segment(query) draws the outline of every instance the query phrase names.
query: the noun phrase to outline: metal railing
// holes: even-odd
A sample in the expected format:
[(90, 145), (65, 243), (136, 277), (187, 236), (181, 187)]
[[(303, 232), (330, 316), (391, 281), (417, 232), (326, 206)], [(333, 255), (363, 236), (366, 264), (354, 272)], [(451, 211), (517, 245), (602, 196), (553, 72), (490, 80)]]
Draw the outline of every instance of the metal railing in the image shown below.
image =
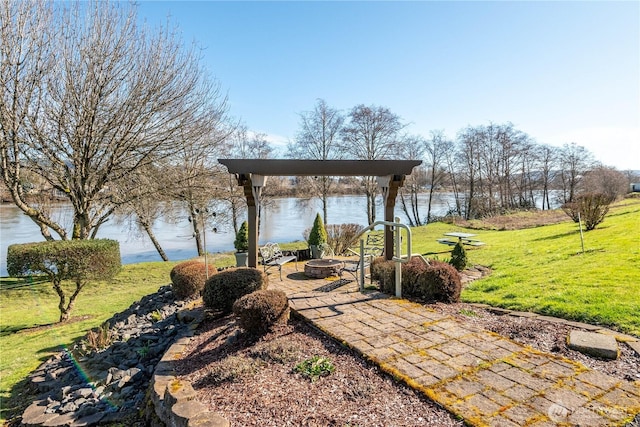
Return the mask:
[[(391, 259), (396, 263), (395, 274), (395, 296), (400, 298), (402, 293), (401, 286), (402, 273), (401, 270), (401, 264), (409, 261), (413, 255), (411, 251), (411, 231), (408, 225), (400, 223), (400, 219), (396, 216), (395, 222), (385, 221), (377, 221), (362, 230), (357, 237), (358, 237), (370, 230), (373, 230), (377, 225), (382, 225), (391, 227), (394, 234), (394, 240), (395, 254)], [(360, 291), (364, 291), (365, 266), (364, 259), (365, 255), (364, 250), (364, 239), (360, 239), (360, 258), (363, 262), (360, 262), (359, 287)], [(406, 256), (402, 255), (400, 228), (404, 228), (407, 233), (406, 243), (407, 247)]]

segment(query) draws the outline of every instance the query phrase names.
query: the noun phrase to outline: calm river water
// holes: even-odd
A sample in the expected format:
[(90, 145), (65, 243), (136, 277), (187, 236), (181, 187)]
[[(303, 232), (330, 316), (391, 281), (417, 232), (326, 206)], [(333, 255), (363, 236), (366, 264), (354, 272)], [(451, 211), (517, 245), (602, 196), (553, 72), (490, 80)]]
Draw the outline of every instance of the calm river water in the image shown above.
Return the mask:
[[(271, 241), (281, 243), (303, 239), (303, 231), (311, 226), (317, 212), (321, 211), (321, 204), (319, 200), (304, 201), (296, 198), (275, 198), (271, 206), (263, 212), (260, 234), (260, 244)], [(13, 204), (1, 204), (0, 209), (0, 276), (6, 276), (6, 258), (8, 246), (15, 243), (23, 243), (43, 240), (38, 227)], [(123, 264), (149, 261), (161, 261), (160, 257), (146, 235), (140, 235), (128, 229), (122, 222), (110, 221), (100, 228), (98, 237), (119, 240)], [(181, 260), (193, 257), (197, 254), (186, 212), (177, 223), (169, 222), (163, 219), (158, 220), (153, 227), (158, 239), (171, 260)], [(328, 199), (328, 222), (333, 224), (348, 223), (367, 224), (365, 208), (366, 202), (364, 196), (335, 196)], [(210, 253), (232, 251), (235, 236), (231, 230), (219, 230), (216, 234), (210, 230), (206, 234), (207, 249)], [(452, 198), (451, 194), (441, 194), (434, 202), (432, 210), (434, 215), (443, 215), (449, 208)], [(70, 228), (72, 213), (69, 205), (61, 204), (54, 208), (54, 217)], [(404, 223), (406, 219), (397, 201), (396, 214)], [(379, 219), (382, 219), (383, 209), (380, 205), (377, 211)], [(423, 211), (426, 216), (426, 196), (423, 200)]]

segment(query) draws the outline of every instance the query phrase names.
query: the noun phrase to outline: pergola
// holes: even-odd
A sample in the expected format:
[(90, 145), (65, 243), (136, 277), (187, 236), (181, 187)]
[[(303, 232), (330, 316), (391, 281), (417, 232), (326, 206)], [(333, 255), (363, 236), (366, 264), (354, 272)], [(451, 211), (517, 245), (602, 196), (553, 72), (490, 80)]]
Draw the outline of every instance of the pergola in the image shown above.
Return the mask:
[[(385, 204), (384, 215), (385, 221), (393, 222), (396, 196), (399, 188), (403, 185), (405, 176), (411, 174), (414, 167), (421, 164), (421, 160), (300, 160), (278, 159), (219, 159), (219, 163), (227, 167), (229, 173), (235, 174), (239, 185), (243, 186), (248, 208), (249, 242), (248, 265), (255, 268), (258, 264), (258, 205), (261, 191), (265, 184), (268, 176), (375, 176), (383, 195)], [(385, 256), (390, 260), (393, 255), (393, 237), (391, 227), (385, 226)]]

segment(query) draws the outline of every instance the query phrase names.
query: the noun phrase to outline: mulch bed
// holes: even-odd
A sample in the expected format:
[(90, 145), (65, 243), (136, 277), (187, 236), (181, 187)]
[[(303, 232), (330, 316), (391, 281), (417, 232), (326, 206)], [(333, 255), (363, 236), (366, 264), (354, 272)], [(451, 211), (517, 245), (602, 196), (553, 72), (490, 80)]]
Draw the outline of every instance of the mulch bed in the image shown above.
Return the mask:
[[(448, 426), (463, 426), (462, 422), (455, 419), (446, 411), (412, 389), (397, 382), (349, 350), (298, 320), (291, 320), (288, 324), (256, 341), (242, 335), (231, 316), (204, 321), (200, 328), (200, 334), (193, 338), (178, 368), (178, 376), (191, 382), (198, 395), (198, 400), (228, 419), (232, 425), (253, 426), (421, 426), (427, 425)], [(335, 372), (313, 381), (294, 371), (296, 365), (314, 356), (327, 357), (335, 367)]]

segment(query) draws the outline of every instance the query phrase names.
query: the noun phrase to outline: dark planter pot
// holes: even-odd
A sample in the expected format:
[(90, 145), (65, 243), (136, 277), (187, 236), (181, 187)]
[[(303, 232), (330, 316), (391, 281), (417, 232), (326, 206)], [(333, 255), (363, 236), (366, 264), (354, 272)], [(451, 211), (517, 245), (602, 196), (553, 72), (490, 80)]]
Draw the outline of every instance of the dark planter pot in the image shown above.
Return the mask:
[(323, 251), (321, 246), (311, 245), (310, 244), (311, 258), (314, 259), (321, 259), (323, 255), (324, 251)]
[(239, 267), (247, 267), (248, 265), (248, 253), (246, 252), (237, 252), (235, 253), (236, 261), (236, 266)]

